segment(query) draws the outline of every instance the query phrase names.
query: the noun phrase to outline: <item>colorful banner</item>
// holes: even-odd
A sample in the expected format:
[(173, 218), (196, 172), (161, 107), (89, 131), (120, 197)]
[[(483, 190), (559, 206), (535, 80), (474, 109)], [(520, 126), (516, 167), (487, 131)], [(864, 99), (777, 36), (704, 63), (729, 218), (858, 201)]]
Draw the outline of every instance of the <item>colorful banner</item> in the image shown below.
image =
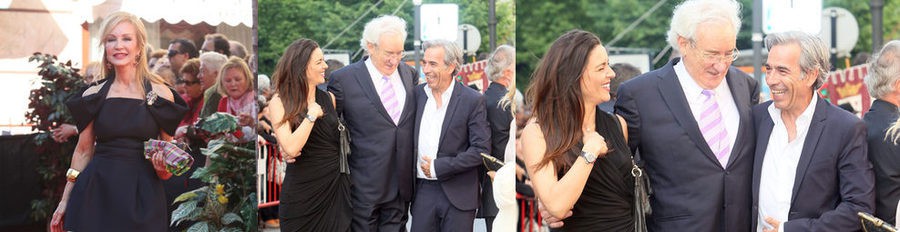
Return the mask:
[(819, 92), (823, 98), (828, 99), (832, 104), (839, 105), (849, 103), (860, 117), (868, 111), (873, 100), (870, 95), (863, 81), (868, 73), (868, 65), (858, 65), (846, 69), (834, 71), (827, 74), (826, 79), (826, 83), (821, 87)]
[(488, 85), (489, 82), (485, 72), (484, 72), (487, 62), (485, 60), (475, 62), (463, 65), (458, 74), (457, 75), (457, 80), (467, 86), (474, 85), (483, 93)]

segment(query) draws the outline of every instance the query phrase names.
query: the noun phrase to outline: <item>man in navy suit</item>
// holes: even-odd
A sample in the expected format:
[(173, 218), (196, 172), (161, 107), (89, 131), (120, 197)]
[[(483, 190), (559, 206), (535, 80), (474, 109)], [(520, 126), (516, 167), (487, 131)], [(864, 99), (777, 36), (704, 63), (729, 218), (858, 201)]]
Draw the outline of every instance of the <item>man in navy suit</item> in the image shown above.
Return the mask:
[(869, 66), (869, 74), (865, 78), (865, 84), (871, 96), (876, 98), (863, 118), (867, 126), (868, 156), (872, 164), (876, 179), (876, 199), (875, 216), (895, 225), (897, 205), (900, 200), (900, 163), (900, 144), (896, 144), (894, 139), (888, 132), (889, 128), (900, 118), (900, 40), (893, 40), (884, 45), (880, 52), (872, 57)]
[(856, 212), (874, 212), (874, 174), (867, 156), (866, 126), (860, 119), (816, 96), (815, 92), (822, 85), (829, 66), (829, 50), (822, 40), (815, 36), (801, 32), (787, 32), (769, 35), (764, 42), (769, 51), (766, 63), (766, 81), (770, 89), (773, 100), (753, 107), (754, 121), (758, 128), (753, 177), (753, 213), (754, 231), (774, 232), (815, 231), (861, 231)]
[(712, 231), (745, 232), (750, 230), (750, 183), (752, 172), (754, 131), (750, 112), (751, 106), (757, 104), (759, 95), (757, 82), (744, 73), (730, 66), (737, 56), (736, 37), (741, 25), (739, 3), (732, 0), (688, 0), (676, 7), (668, 36), (669, 43), (680, 51), (682, 56), (671, 61), (663, 67), (632, 79), (619, 87), (615, 111), (628, 122), (628, 143), (649, 175), (653, 194), (651, 198), (652, 215), (647, 220), (649, 231)]
[(354, 63), (332, 73), (329, 79), (328, 90), (335, 95), (337, 113), (343, 116), (350, 133), (352, 153), (349, 157), (352, 184), (351, 199), (353, 210), (352, 231), (405, 231), (409, 205), (413, 194), (414, 175), (413, 164), (413, 135), (415, 105), (413, 90), (417, 76), (417, 71), (401, 62), (404, 42), (407, 35), (405, 21), (399, 17), (387, 15), (376, 18), (366, 24), (360, 44), (369, 53), (369, 59)]
[(416, 128), (414, 137), (416, 142), (416, 176), (417, 180), (415, 198), (411, 206), (412, 220), (411, 231), (471, 231), (479, 203), (479, 167), (482, 163), (481, 153), (489, 153), (490, 139), (490, 130), (486, 117), (483, 97), (477, 92), (453, 80), (462, 62), (462, 51), (455, 43), (444, 40), (435, 40), (424, 43), (423, 71), (426, 76), (427, 84), (416, 86)]

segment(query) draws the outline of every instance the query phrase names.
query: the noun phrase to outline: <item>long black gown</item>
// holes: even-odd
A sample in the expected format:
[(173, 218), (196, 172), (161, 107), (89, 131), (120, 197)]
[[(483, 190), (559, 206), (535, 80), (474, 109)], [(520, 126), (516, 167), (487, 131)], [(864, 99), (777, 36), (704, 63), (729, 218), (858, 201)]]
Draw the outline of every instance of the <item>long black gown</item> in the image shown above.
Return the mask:
[[(624, 139), (622, 129), (612, 120), (619, 120), (614, 116), (597, 108), (596, 125), (596, 131), (608, 142), (609, 153), (605, 156), (596, 160), (581, 195), (574, 206), (572, 216), (564, 220), (564, 227), (561, 231), (633, 231), (633, 211), (634, 179), (631, 175), (631, 153)], [(560, 178), (565, 173), (557, 173)], [(570, 155), (576, 155), (572, 151)]]
[[(68, 231), (166, 231), (168, 227), (165, 196), (162, 181), (157, 175), (150, 160), (145, 159), (143, 153), (143, 142), (151, 138), (158, 138), (161, 129), (172, 135), (187, 109), (186, 103), (172, 90), (175, 102), (158, 97), (152, 105), (148, 105), (148, 101), (142, 99), (126, 98), (107, 98), (110, 86), (114, 81), (114, 76), (101, 83), (102, 87), (98, 92), (84, 97), (80, 94), (66, 102), (81, 132), (92, 121), (96, 144), (93, 157), (78, 177), (71, 191), (65, 215), (64, 228)], [(148, 80), (143, 84), (146, 92), (152, 91), (151, 86)]]
[(295, 162), (287, 165), (280, 198), (280, 208), (279, 212), (281, 231), (317, 231), (340, 232), (350, 231), (352, 215), (350, 199), (350, 182), (349, 175), (340, 173), (339, 166), (339, 145), (338, 116), (332, 104), (330, 94), (316, 88), (316, 103), (321, 106), (324, 112), (324, 116), (316, 120), (307, 141)]

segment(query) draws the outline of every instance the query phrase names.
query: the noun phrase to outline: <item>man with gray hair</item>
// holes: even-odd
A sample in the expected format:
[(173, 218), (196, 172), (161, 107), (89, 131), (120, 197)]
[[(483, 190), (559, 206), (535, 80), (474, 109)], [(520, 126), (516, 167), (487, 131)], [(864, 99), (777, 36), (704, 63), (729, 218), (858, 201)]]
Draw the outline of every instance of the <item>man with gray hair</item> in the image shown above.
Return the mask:
[[(515, 48), (508, 45), (501, 45), (493, 52), (487, 60), (487, 64), (485, 68), (485, 73), (491, 82), (484, 93), (485, 104), (487, 116), (491, 131), (491, 151), (490, 155), (499, 160), (503, 161), (507, 143), (509, 139), (510, 127), (510, 123), (513, 119), (509, 105), (501, 106), (500, 101), (508, 92), (510, 88), (515, 86), (514, 80), (515, 76)], [(481, 168), (480, 175), (483, 199), (477, 216), (485, 219), (488, 232), (490, 232), (493, 220), (499, 211), (493, 198), (492, 180), (486, 174), (488, 170)]]
[(861, 227), (856, 214), (862, 212), (872, 213), (875, 207), (874, 175), (867, 156), (866, 125), (854, 115), (829, 103), (816, 95), (816, 90), (821, 87), (830, 65), (828, 48), (819, 37), (801, 32), (772, 33), (764, 40), (769, 53), (765, 66), (766, 72), (766, 82), (770, 89), (772, 100), (755, 106), (752, 112), (757, 131), (753, 179), (753, 208), (752, 213), (753, 231), (770, 232), (791, 231), (860, 231)]
[(680, 51), (681, 57), (673, 59), (663, 67), (639, 76), (621, 85), (617, 91), (615, 111), (626, 120), (628, 127), (628, 143), (638, 162), (645, 167), (653, 192), (650, 200), (652, 212), (647, 221), (649, 231), (747, 231), (750, 227), (750, 179), (752, 174), (754, 130), (749, 109), (758, 102), (759, 93), (757, 81), (730, 65), (737, 57), (736, 38), (741, 25), (740, 4), (733, 0), (687, 0), (675, 7), (667, 39), (672, 46)]
[(201, 84), (201, 87), (204, 91), (204, 101), (203, 106), (199, 115), (199, 118), (204, 118), (216, 112), (218, 107), (221, 96), (218, 92), (215, 87), (218, 80), (219, 72), (221, 68), (227, 62), (227, 57), (219, 53), (211, 52), (200, 54), (200, 73), (198, 74), (198, 78)]
[(407, 36), (405, 21), (397, 16), (387, 15), (373, 19), (365, 25), (359, 45), (369, 53), (368, 59), (351, 64), (332, 73), (328, 79), (328, 90), (335, 95), (337, 113), (343, 117), (350, 132), (352, 153), (349, 157), (352, 184), (351, 191), (351, 202), (353, 210), (353, 217), (351, 227), (353, 231), (405, 231), (409, 206), (413, 194), (414, 174), (413, 135), (415, 107), (413, 90), (418, 76), (417, 71), (402, 62), (405, 40)]
[(885, 220), (890, 223), (895, 223), (896, 217), (897, 203), (900, 199), (900, 158), (900, 145), (894, 143), (893, 139), (888, 138), (887, 131), (891, 124), (897, 121), (900, 116), (900, 40), (895, 40), (887, 43), (880, 51), (872, 57), (869, 63), (869, 74), (864, 81), (871, 96), (875, 99), (869, 110), (863, 117), (867, 125), (868, 156), (874, 167), (876, 196), (875, 216)]
[(457, 82), (453, 78), (462, 66), (462, 50), (453, 42), (442, 40), (433, 40), (423, 43), (424, 52), (422, 69), (425, 74), (427, 83), (415, 87), (416, 109), (415, 145), (416, 157), (416, 195), (411, 207), (412, 219), (411, 231), (471, 231), (479, 203), (479, 167), (482, 163), (481, 153), (490, 153), (490, 130), (486, 118), (484, 100), (480, 93)]

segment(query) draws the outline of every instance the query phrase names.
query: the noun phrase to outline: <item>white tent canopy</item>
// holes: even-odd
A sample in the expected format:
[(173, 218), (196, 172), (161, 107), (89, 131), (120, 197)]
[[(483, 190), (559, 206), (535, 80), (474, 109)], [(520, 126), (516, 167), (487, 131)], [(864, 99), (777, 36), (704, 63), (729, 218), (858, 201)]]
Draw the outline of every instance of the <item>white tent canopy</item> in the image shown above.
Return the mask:
[(184, 21), (192, 25), (204, 22), (211, 25), (225, 24), (231, 26), (242, 24), (247, 27), (251, 27), (253, 23), (252, 10), (252, 0), (155, 0), (151, 1), (143, 0), (85, 0), (80, 2), (81, 6), (78, 13), (83, 21), (90, 23), (105, 16), (114, 11), (125, 11), (130, 12), (149, 22), (155, 22), (161, 19), (171, 24), (175, 24)]

